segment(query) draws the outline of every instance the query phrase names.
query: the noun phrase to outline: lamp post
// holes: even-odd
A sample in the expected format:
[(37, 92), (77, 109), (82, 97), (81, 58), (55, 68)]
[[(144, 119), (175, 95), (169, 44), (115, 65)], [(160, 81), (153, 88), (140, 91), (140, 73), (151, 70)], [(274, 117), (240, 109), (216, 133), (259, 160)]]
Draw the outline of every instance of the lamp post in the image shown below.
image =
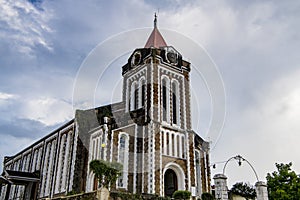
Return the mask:
[(233, 160), (237, 160), (239, 166), (241, 166), (243, 161), (245, 161), (251, 168), (255, 175), (257, 181), (255, 185), (256, 188), (257, 200), (268, 200), (268, 196), (267, 187), (265, 183), (259, 180), (258, 176), (254, 168), (249, 161), (244, 158), (240, 155), (239, 155), (231, 157), (227, 160), (223, 168), (223, 173), (221, 174), (216, 174), (214, 177), (215, 185), (217, 189), (218, 187), (218, 191), (216, 191), (216, 198), (226, 200), (228, 200), (227, 178), (225, 175), (225, 170), (228, 163), (229, 162)]
[(240, 166), (242, 165), (242, 161), (246, 161), (253, 171), (257, 180), (258, 183), (259, 181), (259, 179), (257, 174), (254, 168), (249, 161), (244, 158), (240, 155), (239, 155), (232, 157), (228, 159), (223, 168), (223, 174), (225, 174), (225, 169), (229, 161), (233, 160), (234, 159), (238, 161), (238, 165)]

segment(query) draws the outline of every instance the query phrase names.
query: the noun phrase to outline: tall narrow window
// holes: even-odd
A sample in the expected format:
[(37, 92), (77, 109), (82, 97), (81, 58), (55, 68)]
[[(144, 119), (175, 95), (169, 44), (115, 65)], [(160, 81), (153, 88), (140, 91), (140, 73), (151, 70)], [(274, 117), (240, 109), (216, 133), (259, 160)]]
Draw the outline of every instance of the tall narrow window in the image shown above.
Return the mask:
[(202, 185), (201, 174), (201, 170), (200, 155), (198, 151), (195, 151), (196, 168), (196, 172), (197, 188), (196, 186), (197, 193), (199, 196), (202, 192)]
[(171, 156), (175, 156), (175, 139), (174, 134), (171, 134), (171, 143), (172, 141), (171, 145), (172, 147)]
[(172, 120), (173, 124), (178, 124), (179, 122), (179, 107), (178, 109), (179, 105), (178, 99), (179, 97), (178, 86), (177, 82), (173, 81), (175, 82), (172, 82)]
[(162, 147), (161, 145), (162, 153), (164, 153), (164, 149), (165, 143), (164, 139), (165, 135), (164, 137), (164, 133), (162, 130), (161, 135), (161, 139), (162, 143), (161, 141)]
[(181, 148), (180, 144), (180, 140), (179, 142), (180, 138), (178, 134), (176, 137), (177, 147), (177, 154), (174, 156), (181, 157), (180, 152), (180, 148)]
[(185, 141), (184, 136), (181, 137), (182, 141), (182, 158), (185, 158)]
[(169, 132), (167, 132), (166, 135), (166, 153), (164, 154), (169, 155), (170, 153), (169, 154), (170, 149), (170, 145)]
[(142, 82), (142, 87), (141, 98), (141, 102), (143, 108), (145, 105), (145, 97), (146, 87), (144, 79)]
[(141, 108), (145, 106), (145, 101), (146, 89), (145, 80), (143, 76), (142, 79), (141, 77), (139, 81), (138, 94), (138, 108)]
[(130, 111), (137, 109), (138, 105), (138, 95), (137, 86), (136, 82), (133, 82), (131, 86), (131, 90), (130, 95), (131, 93), (130, 104)]
[(163, 121), (167, 121), (167, 86), (166, 79), (163, 79), (162, 82), (162, 99), (163, 111), (162, 109), (163, 115)]
[(135, 110), (138, 109), (138, 90), (139, 89), (135, 88), (134, 95), (134, 108)]
[(123, 171), (121, 175), (119, 176), (118, 181), (118, 187), (125, 188), (127, 187), (127, 183), (128, 165), (128, 138), (125, 134), (121, 134), (119, 138), (119, 147), (118, 162), (122, 163), (123, 165)]

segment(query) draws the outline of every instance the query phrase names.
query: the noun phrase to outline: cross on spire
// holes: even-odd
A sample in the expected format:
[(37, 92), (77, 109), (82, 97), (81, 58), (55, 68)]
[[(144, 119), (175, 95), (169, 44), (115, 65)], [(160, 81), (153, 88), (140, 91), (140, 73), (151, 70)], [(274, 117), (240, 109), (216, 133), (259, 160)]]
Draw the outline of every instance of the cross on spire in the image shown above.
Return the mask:
[(157, 28), (157, 16), (155, 11), (154, 18), (154, 28)]

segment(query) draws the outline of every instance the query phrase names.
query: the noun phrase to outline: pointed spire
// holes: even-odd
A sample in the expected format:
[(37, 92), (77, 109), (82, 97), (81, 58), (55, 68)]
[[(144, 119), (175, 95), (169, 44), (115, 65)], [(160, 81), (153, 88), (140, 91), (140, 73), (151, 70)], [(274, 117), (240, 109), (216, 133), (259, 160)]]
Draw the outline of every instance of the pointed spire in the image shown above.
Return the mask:
[(155, 11), (154, 18), (154, 28), (157, 28), (157, 16)]
[(155, 12), (154, 19), (154, 28), (147, 41), (145, 45), (145, 49), (146, 48), (154, 47), (157, 48), (165, 46), (167, 46), (167, 45), (164, 39), (160, 33), (157, 27), (157, 16)]

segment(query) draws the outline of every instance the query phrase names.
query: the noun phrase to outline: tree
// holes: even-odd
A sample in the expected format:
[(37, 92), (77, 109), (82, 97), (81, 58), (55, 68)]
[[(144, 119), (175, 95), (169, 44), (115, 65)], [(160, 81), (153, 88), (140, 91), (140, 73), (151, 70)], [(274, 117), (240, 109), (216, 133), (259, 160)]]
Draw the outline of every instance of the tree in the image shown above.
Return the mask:
[(247, 200), (250, 199), (255, 199), (256, 195), (256, 191), (255, 191), (254, 187), (249, 184), (241, 182), (237, 182), (239, 183), (234, 184), (231, 190), (230, 189), (230, 193), (234, 194), (239, 195), (247, 199)]
[(274, 171), (272, 174), (268, 173), (266, 178), (267, 180), (268, 191), (269, 199), (272, 200), (299, 200), (300, 198), (300, 177), (295, 172), (291, 170), (292, 163), (291, 162), (287, 164), (280, 163), (282, 164), (275, 163), (277, 170), (278, 171)]
[(122, 166), (120, 163), (116, 162), (108, 162), (101, 160), (92, 160), (90, 163), (90, 169), (94, 172), (95, 176), (100, 184), (102, 186), (107, 188), (111, 183), (116, 182), (117, 178), (121, 175)]

